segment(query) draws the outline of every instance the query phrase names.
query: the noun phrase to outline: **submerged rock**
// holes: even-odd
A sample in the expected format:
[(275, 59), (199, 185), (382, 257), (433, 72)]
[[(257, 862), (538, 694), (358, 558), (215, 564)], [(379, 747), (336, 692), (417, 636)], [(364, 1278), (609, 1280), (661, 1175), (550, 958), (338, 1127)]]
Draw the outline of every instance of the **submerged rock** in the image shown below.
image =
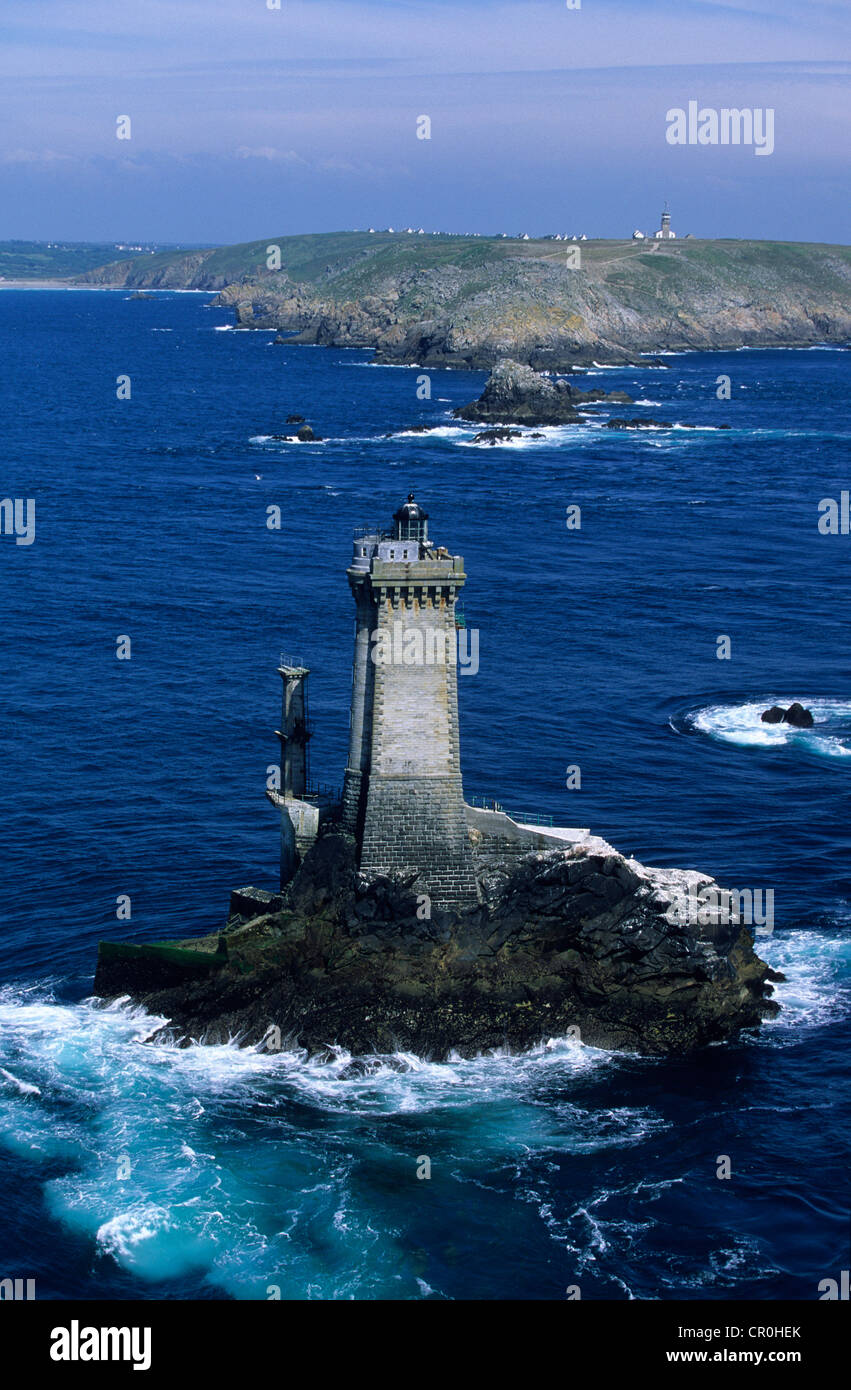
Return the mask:
[[(523, 437), (522, 431), (508, 427), (502, 427), (483, 431), (474, 436), (473, 442), (486, 444), (494, 446), (500, 443)], [(542, 437), (539, 435), (531, 437)]]
[[(750, 936), (712, 880), (698, 873), (649, 869), (593, 836), (559, 849), (478, 859), (484, 901), (463, 913), (434, 911), (424, 919), (414, 872), (395, 878), (359, 874), (354, 839), (335, 830), (315, 842), (278, 905), (252, 919), (242, 910), (264, 905), (254, 889), (238, 891), (226, 930), (208, 938), (157, 947), (126, 947), (101, 943), (94, 992), (105, 998), (126, 993), (170, 1020), (166, 1030), (173, 1038), (220, 1042), (237, 1035), (246, 1044), (297, 1044), (318, 1052), (333, 1042), (358, 1055), (403, 1049), (442, 1060), (453, 1050), (468, 1056), (493, 1047), (524, 1049), (570, 1031), (588, 1044), (655, 1054), (676, 1053), (735, 1036), (776, 1012), (770, 981), (780, 978), (755, 954)], [(694, 912), (697, 894), (707, 894), (715, 910)]]
[(303, 425), (296, 434), (273, 434), (269, 436), (270, 439), (279, 442), (323, 442), (323, 436), (315, 433), (310, 425)]
[(615, 417), (606, 422), (606, 428), (615, 430), (660, 428), (669, 429), (673, 428), (672, 422), (660, 421), (650, 417), (628, 419), (619, 417)]

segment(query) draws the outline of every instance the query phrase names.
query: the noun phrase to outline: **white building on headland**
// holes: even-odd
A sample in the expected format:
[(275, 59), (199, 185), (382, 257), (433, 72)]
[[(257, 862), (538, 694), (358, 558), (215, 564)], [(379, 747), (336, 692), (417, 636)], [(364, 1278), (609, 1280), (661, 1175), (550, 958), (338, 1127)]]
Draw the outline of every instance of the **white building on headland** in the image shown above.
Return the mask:
[[(672, 230), (670, 225), (671, 217), (666, 203), (665, 208), (661, 216), (661, 224), (659, 230), (652, 234), (652, 239), (676, 239), (676, 233)], [(632, 234), (632, 240), (637, 241), (647, 239), (646, 234), (637, 228)]]

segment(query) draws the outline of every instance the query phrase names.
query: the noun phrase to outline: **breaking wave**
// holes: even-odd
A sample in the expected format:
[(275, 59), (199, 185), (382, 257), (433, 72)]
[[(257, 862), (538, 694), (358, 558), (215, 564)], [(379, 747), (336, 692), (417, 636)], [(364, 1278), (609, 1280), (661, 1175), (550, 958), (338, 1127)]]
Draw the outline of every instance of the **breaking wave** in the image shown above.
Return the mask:
[[(670, 722), (677, 731), (703, 734), (721, 742), (790, 754), (804, 753), (822, 758), (838, 759), (851, 758), (851, 701), (812, 699), (799, 696), (769, 695), (759, 700), (736, 704), (712, 704), (691, 712)], [(772, 705), (787, 707), (796, 700), (812, 711), (815, 723), (811, 729), (799, 729), (786, 724), (772, 725), (761, 722), (761, 714)]]

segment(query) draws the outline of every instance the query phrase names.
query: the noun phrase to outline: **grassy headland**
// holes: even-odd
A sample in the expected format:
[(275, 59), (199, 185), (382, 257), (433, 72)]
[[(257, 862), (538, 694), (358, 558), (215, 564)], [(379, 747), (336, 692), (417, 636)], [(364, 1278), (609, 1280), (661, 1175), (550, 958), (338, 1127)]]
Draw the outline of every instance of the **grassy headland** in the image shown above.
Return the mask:
[[(818, 342), (845, 343), (851, 336), (851, 248), (815, 243), (719, 240), (565, 242), (401, 233), (342, 232), (275, 238), (205, 250), (161, 252), (103, 266), (80, 277), (82, 283), (148, 288), (215, 289), (244, 326), (276, 328), (308, 343), (374, 348), (385, 362), (488, 367), (505, 355), (539, 367), (565, 368), (594, 359), (619, 362), (649, 352), (753, 346), (808, 346)], [(578, 269), (569, 263), (578, 248), (582, 260)], [(268, 269), (275, 260), (274, 246), (279, 248), (280, 268)]]

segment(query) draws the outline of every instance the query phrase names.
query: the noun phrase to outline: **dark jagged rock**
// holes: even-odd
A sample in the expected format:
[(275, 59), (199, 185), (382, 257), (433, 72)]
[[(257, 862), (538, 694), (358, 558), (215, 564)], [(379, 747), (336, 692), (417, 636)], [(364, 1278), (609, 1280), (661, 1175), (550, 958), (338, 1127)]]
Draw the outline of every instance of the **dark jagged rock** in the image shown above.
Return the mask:
[(806, 709), (798, 702), (794, 702), (788, 709), (784, 716), (784, 722), (798, 728), (808, 728), (813, 727), (815, 720), (810, 710)]
[(231, 891), (229, 911), (229, 920), (238, 917), (248, 920), (281, 911), (282, 899), (281, 894), (273, 894), (267, 890), (250, 887)]
[(778, 724), (784, 722), (794, 727), (801, 728), (811, 728), (814, 724), (814, 718), (810, 710), (806, 709), (798, 702), (794, 702), (788, 709), (775, 705), (761, 714), (761, 721), (770, 724)]
[[(283, 442), (321, 442), (323, 437), (315, 432), (309, 424), (302, 424), (296, 434), (273, 434), (269, 437), (273, 440)], [(304, 421), (304, 417), (299, 415), (289, 415), (285, 423), (294, 424)]]
[(606, 428), (616, 430), (660, 428), (669, 429), (673, 428), (672, 422), (660, 421), (651, 417), (630, 419), (615, 417), (606, 422)]
[(156, 297), (149, 293), (142, 291), (134, 291), (129, 297), (129, 299), (134, 301), (141, 300), (152, 300)]
[[(749, 933), (724, 906), (724, 896), (711, 879), (696, 873), (649, 869), (591, 837), (565, 849), (508, 855), (504, 863), (478, 860), (491, 888), (482, 904), (462, 914), (424, 910), (413, 873), (400, 878), (359, 874), (353, 838), (335, 831), (322, 836), (305, 857), (279, 908), (248, 921), (240, 909), (220, 935), (170, 947), (124, 948), (102, 944), (94, 993), (105, 996), (127, 993), (167, 1019), (170, 1037), (218, 1042), (237, 1035), (245, 1044), (260, 1044), (274, 1029), (285, 1044), (320, 1051), (335, 1043), (359, 1054), (408, 1050), (440, 1059), (454, 1050), (468, 1056), (493, 1047), (527, 1048), (573, 1029), (588, 1044), (654, 1053), (677, 1053), (734, 1036), (775, 1013), (770, 981), (781, 978), (755, 955)], [(715, 893), (716, 908), (700, 923), (688, 908), (696, 893)], [(258, 903), (255, 889), (236, 893), (236, 909)]]
[(598, 389), (582, 391), (563, 378), (552, 379), (511, 359), (501, 359), (493, 369), (481, 397), (453, 411), (454, 417), (470, 421), (544, 425), (556, 425), (581, 421), (582, 417), (577, 409), (579, 405), (607, 401), (631, 404), (633, 399), (622, 392), (607, 393)]
[[(483, 431), (474, 436), (473, 442), (486, 444), (494, 446), (500, 443), (507, 442), (515, 438), (523, 438), (522, 431), (508, 427), (502, 427)], [(534, 437), (543, 437), (539, 435)]]
[(779, 724), (785, 719), (786, 712), (782, 707), (775, 705), (761, 714), (761, 721), (770, 724)]

